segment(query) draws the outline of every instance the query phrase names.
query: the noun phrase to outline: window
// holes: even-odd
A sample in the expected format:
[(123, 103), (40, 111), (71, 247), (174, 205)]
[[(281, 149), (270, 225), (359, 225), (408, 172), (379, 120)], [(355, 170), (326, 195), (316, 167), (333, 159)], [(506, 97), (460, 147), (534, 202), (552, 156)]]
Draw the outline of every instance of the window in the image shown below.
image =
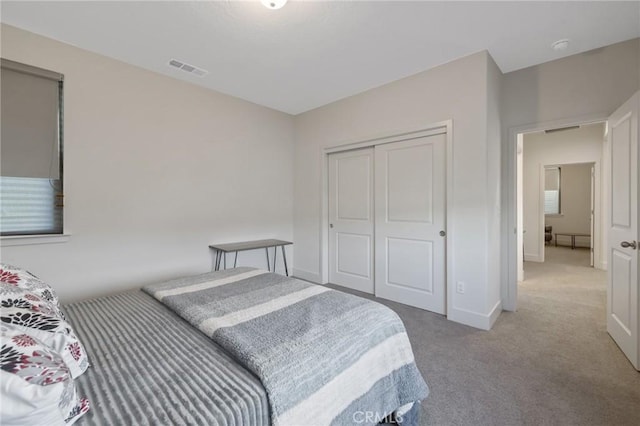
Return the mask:
[(545, 166), (545, 176), (544, 199), (544, 211), (546, 215), (557, 215), (561, 214), (561, 197), (560, 192), (561, 186), (561, 168), (558, 166)]
[(0, 235), (5, 236), (12, 235), (63, 234), (63, 212), (62, 151), (63, 119), (62, 102), (63, 76), (57, 73), (7, 60), (2, 58), (0, 80), (1, 108), (2, 120), (0, 154)]

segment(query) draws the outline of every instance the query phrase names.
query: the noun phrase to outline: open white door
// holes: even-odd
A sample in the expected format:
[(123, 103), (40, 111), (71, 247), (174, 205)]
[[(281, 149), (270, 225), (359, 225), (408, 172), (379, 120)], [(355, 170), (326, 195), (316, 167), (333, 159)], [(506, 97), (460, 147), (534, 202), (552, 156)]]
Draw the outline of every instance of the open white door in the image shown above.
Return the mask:
[(445, 196), (446, 135), (441, 134), (376, 146), (375, 151), (376, 172), (375, 213), (375, 252), (376, 296), (444, 314), (445, 306)]
[(372, 294), (374, 290), (373, 261), (373, 234), (374, 228), (373, 205), (374, 163), (373, 148), (355, 150), (329, 155), (329, 279), (331, 283)]
[(639, 237), (638, 228), (638, 117), (640, 98), (640, 91), (615, 112), (609, 119), (610, 174), (611, 205), (608, 234), (608, 264), (609, 270), (607, 292), (607, 330), (612, 337), (636, 369), (640, 369), (640, 355), (638, 333), (639, 326), (638, 307), (639, 303), (638, 244)]

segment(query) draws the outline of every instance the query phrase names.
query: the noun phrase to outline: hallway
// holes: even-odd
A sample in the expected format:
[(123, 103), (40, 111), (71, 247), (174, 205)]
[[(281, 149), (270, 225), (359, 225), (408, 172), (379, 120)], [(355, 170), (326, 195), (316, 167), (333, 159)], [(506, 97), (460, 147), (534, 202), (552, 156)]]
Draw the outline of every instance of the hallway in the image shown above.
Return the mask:
[(533, 262), (524, 262), (525, 280), (519, 284), (519, 292), (520, 300), (524, 297), (535, 297), (552, 301), (565, 301), (587, 306), (592, 310), (588, 315), (595, 321), (599, 320), (604, 328), (605, 323), (606, 289), (607, 272), (593, 268), (589, 266), (589, 250), (584, 248), (571, 249), (566, 247), (545, 246), (545, 263)]

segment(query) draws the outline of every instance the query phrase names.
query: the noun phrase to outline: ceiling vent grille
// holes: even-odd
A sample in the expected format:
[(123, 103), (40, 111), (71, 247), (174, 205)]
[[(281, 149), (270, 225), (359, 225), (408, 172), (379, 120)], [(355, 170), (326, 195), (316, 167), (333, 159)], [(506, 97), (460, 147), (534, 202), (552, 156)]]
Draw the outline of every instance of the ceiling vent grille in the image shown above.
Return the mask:
[(175, 59), (171, 59), (168, 63), (169, 66), (179, 69), (185, 72), (193, 74), (197, 76), (202, 77), (208, 73), (208, 71), (183, 62), (179, 61)]
[(572, 126), (560, 128), (557, 128), (545, 130), (545, 133), (551, 133), (569, 130), (578, 129), (581, 127), (577, 125), (576, 126)]

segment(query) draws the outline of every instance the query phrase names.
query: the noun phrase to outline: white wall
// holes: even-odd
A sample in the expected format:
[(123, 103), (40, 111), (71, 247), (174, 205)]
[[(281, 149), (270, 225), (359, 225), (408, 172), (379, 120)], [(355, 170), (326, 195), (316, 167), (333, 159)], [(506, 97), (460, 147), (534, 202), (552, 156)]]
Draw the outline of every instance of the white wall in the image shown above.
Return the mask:
[[(561, 202), (561, 215), (549, 215), (545, 217), (545, 226), (552, 226), (552, 233), (576, 233), (591, 234), (591, 172), (593, 163), (587, 163), (585, 164), (560, 164), (561, 170), (561, 190), (560, 194)], [(584, 237), (580, 238), (576, 238), (576, 246), (583, 247), (590, 247), (588, 238)], [(565, 238), (560, 240), (560, 244), (567, 244), (569, 240), (566, 236)], [(602, 168), (602, 161), (600, 157), (600, 168)], [(598, 222), (602, 219), (598, 216), (597, 220)]]
[(487, 285), (488, 297), (488, 307), (494, 316), (494, 320), (502, 309), (501, 304), (501, 291), (500, 280), (501, 258), (500, 234), (502, 213), (501, 207), (501, 105), (502, 73), (492, 58), (488, 54), (487, 67), (487, 150), (486, 154), (487, 168), (487, 192), (488, 230), (487, 234), (488, 242), (487, 258), (488, 276)]
[(630, 97), (640, 88), (640, 39), (635, 39), (505, 74), (503, 78), (502, 97), (502, 138), (503, 142), (502, 183), (503, 222), (502, 231), (502, 259), (507, 260), (502, 265), (502, 277), (503, 301), (507, 309), (515, 309), (515, 293), (508, 288), (514, 289), (517, 275), (515, 253), (516, 235), (514, 231), (516, 224), (515, 195), (516, 191), (515, 148), (517, 131), (537, 128), (540, 123), (550, 125), (583, 122), (598, 118), (605, 118)]
[[(500, 309), (491, 310), (500, 302), (494, 299), (493, 283), (490, 268), (498, 259), (489, 259), (499, 234), (490, 235), (499, 219), (495, 209), (499, 202), (499, 157), (499, 134), (496, 130), (499, 86), (496, 82), (500, 76), (486, 52), (481, 52), (441, 66), (305, 113), (296, 117), (296, 138), (294, 176), (294, 210), (295, 274), (319, 282), (326, 282), (327, 278), (321, 260), (321, 246), (323, 227), (321, 223), (323, 176), (323, 148), (423, 129), (430, 124), (453, 119), (453, 192), (450, 196), (452, 207), (447, 243), (453, 246), (453, 270), (449, 282), (464, 281), (467, 291), (463, 294), (453, 293), (448, 314), (450, 319), (488, 329)], [(489, 78), (492, 83), (491, 93), (487, 94)]]
[[(525, 261), (544, 262), (544, 223), (545, 219), (543, 213), (544, 166), (577, 163), (595, 163), (596, 179), (600, 183), (602, 146), (604, 137), (604, 124), (600, 123), (580, 127), (582, 128), (550, 133), (539, 132), (524, 135), (523, 180), (524, 228), (526, 232), (524, 236), (524, 245)], [(601, 242), (600, 230), (594, 235), (595, 245), (600, 252), (595, 255), (600, 259), (607, 255)], [(600, 222), (602, 206), (598, 205), (595, 210), (596, 221)], [(596, 188), (596, 200), (602, 200), (601, 188)], [(561, 210), (565, 211), (568, 206), (563, 203), (567, 201), (563, 192)], [(571, 229), (572, 232), (589, 232), (589, 222), (587, 216), (587, 228), (580, 231)], [(590, 198), (590, 181), (588, 181), (586, 197)], [(562, 232), (555, 225), (553, 232)], [(565, 178), (563, 171), (561, 179)]]
[[(1, 47), (5, 58), (65, 74), (65, 155), (64, 162), (65, 194), (65, 231), (72, 234), (67, 243), (2, 247), (1, 261), (23, 266), (52, 284), (64, 301), (111, 293), (163, 279), (209, 271), (213, 260), (207, 244), (235, 240), (276, 237), (286, 239), (293, 238), (293, 117), (244, 101), (150, 72), (3, 24)], [(265, 267), (264, 251), (240, 254), (240, 263)]]

